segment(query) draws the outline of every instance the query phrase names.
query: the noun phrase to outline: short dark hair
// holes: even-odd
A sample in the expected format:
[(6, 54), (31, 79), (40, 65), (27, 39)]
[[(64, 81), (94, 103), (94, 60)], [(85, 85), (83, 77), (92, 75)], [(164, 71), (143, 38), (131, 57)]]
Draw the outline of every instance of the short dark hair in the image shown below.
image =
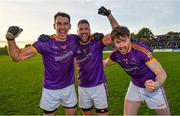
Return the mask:
[(88, 21), (89, 20), (83, 19), (79, 21), (77, 26), (79, 26), (79, 25), (84, 23), (88, 24), (89, 27), (90, 25)]
[(122, 37), (129, 37), (130, 33), (129, 29), (127, 27), (123, 26), (119, 26), (114, 29), (113, 30), (111, 33), (111, 38), (113, 42), (115, 38)]
[(70, 24), (70, 15), (66, 13), (62, 12), (59, 12), (55, 14), (54, 17), (54, 21), (56, 21), (56, 19), (58, 16), (67, 17), (69, 21)]

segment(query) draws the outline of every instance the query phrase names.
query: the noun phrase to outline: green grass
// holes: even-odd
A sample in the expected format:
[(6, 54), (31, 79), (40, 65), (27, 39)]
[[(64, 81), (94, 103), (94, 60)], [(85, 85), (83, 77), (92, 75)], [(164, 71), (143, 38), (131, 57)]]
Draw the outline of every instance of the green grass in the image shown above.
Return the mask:
[[(0, 115), (24, 115), (43, 114), (39, 106), (39, 102), (41, 95), (43, 76), (43, 66), (41, 57), (37, 56), (33, 58), (19, 63), (15, 63), (10, 60), (8, 56), (0, 56)], [(180, 69), (180, 53), (156, 53), (155, 56), (160, 62), (162, 64), (168, 75), (168, 77), (164, 86), (170, 107), (171, 113), (172, 115), (176, 115), (180, 114), (180, 73), (179, 75)], [(123, 111), (123, 102), (127, 89), (129, 83), (129, 79), (126, 73), (116, 64), (112, 66), (105, 69), (107, 80), (108, 93), (109, 109), (109, 114), (113, 115), (114, 114), (118, 114), (122, 115)], [(143, 105), (140, 110), (139, 114), (147, 115), (151, 115), (156, 114), (145, 106), (147, 105)], [(64, 114), (64, 113), (61, 107), (58, 110), (58, 114)], [(81, 110), (79, 108), (77, 114), (81, 114)], [(105, 54), (104, 57), (108, 57), (108, 54)], [(77, 87), (77, 78), (76, 80), (76, 89)]]

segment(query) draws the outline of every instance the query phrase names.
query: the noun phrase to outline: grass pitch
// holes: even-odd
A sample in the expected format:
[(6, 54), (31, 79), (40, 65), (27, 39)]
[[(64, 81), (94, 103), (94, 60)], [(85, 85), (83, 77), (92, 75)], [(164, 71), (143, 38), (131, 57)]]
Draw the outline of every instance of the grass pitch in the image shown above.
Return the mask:
[[(8, 56), (0, 56), (0, 115), (33, 115), (44, 114), (39, 107), (39, 103), (41, 95), (42, 88), (43, 74), (43, 66), (41, 57), (38, 55), (31, 59), (18, 63), (12, 62)], [(180, 73), (179, 75), (180, 69), (180, 53), (155, 53), (154, 55), (163, 66), (167, 73), (168, 77), (164, 86), (167, 97), (172, 115), (176, 115), (180, 114)], [(107, 80), (108, 95), (109, 109), (109, 114), (112, 115), (119, 114), (117, 115), (122, 115), (123, 111), (123, 102), (127, 89), (129, 82), (129, 77), (120, 67), (118, 64), (112, 66), (105, 69)], [(154, 115), (155, 113), (147, 108), (146, 105), (142, 105), (139, 115)], [(62, 107), (60, 107), (57, 114), (64, 114)], [(77, 114), (82, 114), (80, 109), (76, 109), (78, 110)], [(104, 58), (107, 58), (109, 54), (104, 54)], [(76, 80), (76, 89), (77, 87), (77, 78)]]

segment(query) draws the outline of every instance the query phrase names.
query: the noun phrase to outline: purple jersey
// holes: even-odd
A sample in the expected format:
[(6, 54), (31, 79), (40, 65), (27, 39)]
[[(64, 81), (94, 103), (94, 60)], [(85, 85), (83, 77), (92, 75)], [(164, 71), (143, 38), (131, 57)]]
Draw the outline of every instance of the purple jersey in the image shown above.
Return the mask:
[(76, 55), (76, 61), (78, 65), (79, 76), (78, 74), (78, 76), (79, 86), (84, 87), (92, 87), (106, 82), (106, 78), (104, 73), (102, 60), (103, 58), (103, 53), (104, 43), (103, 45), (102, 41), (94, 41), (92, 40), (91, 42), (85, 45), (79, 44), (79, 45), (76, 52), (75, 57)]
[(65, 41), (57, 41), (53, 38), (48, 39), (48, 41), (44, 42), (38, 41), (33, 44), (33, 45), (37, 51), (38, 52), (42, 55), (45, 72), (44, 75), (44, 88), (51, 89), (59, 89), (64, 88), (74, 83), (74, 54), (78, 44), (78, 36), (74, 35), (69, 35)]
[(155, 74), (148, 68), (146, 64), (151, 62), (155, 60), (155, 58), (153, 58), (151, 53), (150, 52), (147, 47), (146, 48), (143, 44), (137, 43), (131, 43), (131, 51), (128, 53), (124, 55), (121, 54), (117, 51), (115, 51), (111, 54), (110, 59), (118, 63), (127, 73), (130, 76), (133, 83), (134, 84), (139, 87), (145, 88), (144, 83), (145, 85), (145, 81), (150, 79), (155, 81)]

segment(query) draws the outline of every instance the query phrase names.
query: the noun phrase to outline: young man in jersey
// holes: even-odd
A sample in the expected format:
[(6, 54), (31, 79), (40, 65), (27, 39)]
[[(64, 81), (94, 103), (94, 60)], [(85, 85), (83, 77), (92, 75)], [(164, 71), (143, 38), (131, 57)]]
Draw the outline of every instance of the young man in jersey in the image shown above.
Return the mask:
[(20, 50), (16, 44), (15, 39), (19, 34), (23, 30), (17, 26), (10, 26), (7, 32), (6, 37), (8, 43), (9, 53), (13, 61), (17, 62), (20, 61), (33, 57), (36, 53), (40, 53), (43, 59), (44, 69), (45, 69), (44, 74), (44, 78), (42, 95), (40, 105), (44, 112), (44, 114), (51, 115), (55, 115), (56, 110), (60, 105), (64, 107), (65, 113), (67, 115), (75, 115), (77, 103), (77, 98), (74, 85), (74, 58), (73, 56), (75, 52), (77, 45), (79, 37), (74, 35), (68, 35), (68, 33), (71, 27), (70, 20), (70, 16), (67, 14), (62, 12), (58, 12), (54, 17), (54, 28), (57, 32), (52, 36), (45, 42), (38, 41), (36, 42), (31, 46)]
[(103, 49), (105, 45), (104, 45), (103, 41), (90, 40), (90, 26), (88, 21), (84, 19), (78, 22), (78, 35), (81, 37), (80, 42), (77, 48), (75, 56), (76, 61), (78, 68), (78, 80), (79, 106), (82, 110), (84, 115), (93, 115), (93, 107), (95, 107), (97, 116), (98, 115), (107, 115), (108, 113), (108, 107), (106, 90), (105, 85), (106, 80), (105, 75), (103, 69), (103, 65), (102, 61), (103, 55)]
[[(106, 88), (105, 86), (106, 80), (105, 74), (103, 68), (103, 61), (102, 63), (103, 57), (103, 48), (107, 45), (112, 44), (112, 42), (110, 38), (110, 35), (105, 36), (102, 40), (98, 41), (90, 39), (90, 35), (91, 31), (89, 22), (87, 20), (83, 19), (78, 22), (77, 28), (77, 32), (80, 37), (79, 45), (78, 45), (75, 56), (77, 65), (78, 65), (78, 80), (79, 106), (82, 110), (84, 115), (93, 115), (93, 106), (96, 110), (96, 114), (99, 115), (108, 115), (108, 106)], [(99, 10), (99, 14), (106, 14), (113, 29), (118, 26), (120, 26), (118, 24), (112, 15), (110, 11), (103, 7), (102, 6)]]
[(157, 115), (170, 115), (170, 113), (168, 105), (164, 91), (162, 86), (165, 81), (167, 76), (166, 73), (159, 62), (154, 58), (148, 48), (142, 44), (138, 43), (131, 42), (130, 37), (130, 33), (127, 27), (119, 26), (114, 29), (111, 33), (111, 38), (114, 43), (116, 50), (111, 53), (110, 57), (105, 60), (104, 62), (104, 66), (108, 66), (113, 64), (116, 62), (123, 68), (126, 73), (130, 76), (131, 80), (125, 99), (124, 104), (124, 115), (137, 115), (138, 112), (142, 102), (146, 102), (147, 106), (151, 109), (154, 109)]

